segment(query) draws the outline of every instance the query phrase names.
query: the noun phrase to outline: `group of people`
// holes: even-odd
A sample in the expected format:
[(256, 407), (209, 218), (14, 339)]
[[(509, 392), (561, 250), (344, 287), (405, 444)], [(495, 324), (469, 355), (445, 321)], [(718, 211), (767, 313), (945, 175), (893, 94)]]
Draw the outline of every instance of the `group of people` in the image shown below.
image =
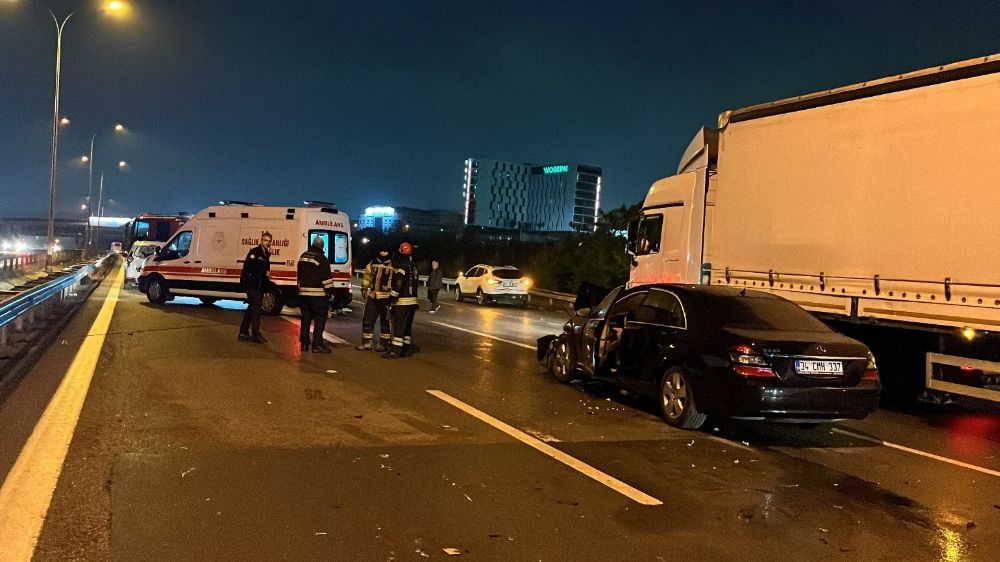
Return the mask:
[[(377, 257), (365, 267), (362, 283), (361, 294), (365, 302), (362, 324), (362, 341), (357, 350), (379, 352), (383, 358), (391, 359), (410, 356), (417, 350), (411, 339), (413, 320), (418, 307), (417, 292), (419, 277), (412, 259), (413, 246), (404, 241), (393, 258), (387, 248), (380, 248)], [(301, 311), (300, 344), (302, 352), (331, 353), (331, 348), (323, 338), (334, 283), (324, 249), (324, 240), (316, 236), (308, 249), (299, 257), (297, 268), (299, 306)], [(241, 283), (246, 292), (248, 305), (240, 327), (239, 340), (263, 343), (267, 341), (259, 331), (263, 292), (270, 266), (270, 248), (272, 236), (266, 232), (261, 235), (260, 244), (249, 251), (243, 265)], [(443, 276), (438, 263), (435, 259), (428, 280), (428, 296), (431, 303), (430, 313), (440, 308), (436, 298), (443, 285)], [(374, 326), (378, 319), (380, 328), (379, 343), (374, 342)]]

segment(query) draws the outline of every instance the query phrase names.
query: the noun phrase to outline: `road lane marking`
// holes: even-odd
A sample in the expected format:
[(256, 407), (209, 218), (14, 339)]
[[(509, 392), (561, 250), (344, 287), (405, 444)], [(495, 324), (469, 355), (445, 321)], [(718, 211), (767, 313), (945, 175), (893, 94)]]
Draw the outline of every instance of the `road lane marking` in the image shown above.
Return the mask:
[[(324, 340), (334, 344), (340, 344), (351, 345), (347, 341), (343, 339), (324, 330), (323, 334)], [(291, 322), (297, 326), (301, 327), (301, 322), (300, 317), (288, 316), (283, 315), (282, 318), (287, 321)]]
[(100, 310), (63, 379), (34, 428), (0, 490), (0, 544), (3, 550), (2, 560), (27, 561), (31, 560), (85, 401), (95, 372), (115, 308), (118, 301), (125, 269), (123, 265), (111, 283), (109, 292)]
[(832, 431), (866, 441), (935, 460), (962, 467), (990, 475), (1000, 477), (1000, 471), (997, 471), (941, 456), (900, 445), (839, 428), (833, 428)]
[(513, 345), (533, 350), (536, 350), (536, 346), (531, 345), (502, 338), (485, 333), (471, 330), (436, 321), (430, 321), (430, 323), (456, 330), (457, 330), (492, 339)]
[(430, 394), (501, 431), (546, 455), (570, 467), (638, 503), (651, 506), (662, 505), (663, 502), (559, 450), (455, 398), (440, 390), (425, 390)]

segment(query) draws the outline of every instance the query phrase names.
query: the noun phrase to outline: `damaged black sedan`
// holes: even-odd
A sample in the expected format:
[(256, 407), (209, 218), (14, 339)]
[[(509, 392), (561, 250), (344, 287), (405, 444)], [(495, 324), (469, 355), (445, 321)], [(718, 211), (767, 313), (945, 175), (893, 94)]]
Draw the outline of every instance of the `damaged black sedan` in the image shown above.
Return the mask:
[(876, 409), (881, 389), (875, 359), (865, 344), (837, 333), (795, 303), (766, 292), (710, 286), (665, 284), (613, 289), (594, 307), (586, 305), (600, 299), (592, 286), (581, 293), (562, 334), (538, 339), (538, 358), (558, 380), (593, 379), (635, 393), (654, 397), (666, 422), (674, 427), (699, 428), (708, 416), (803, 423), (865, 418)]

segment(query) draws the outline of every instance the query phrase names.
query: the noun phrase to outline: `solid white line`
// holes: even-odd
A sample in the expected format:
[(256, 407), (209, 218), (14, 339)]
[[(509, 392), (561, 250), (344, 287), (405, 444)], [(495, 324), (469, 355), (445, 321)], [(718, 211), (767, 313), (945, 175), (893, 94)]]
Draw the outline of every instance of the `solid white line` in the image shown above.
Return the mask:
[(104, 345), (106, 335), (118, 300), (125, 268), (124, 263), (111, 283), (109, 292), (100, 310), (63, 379), (34, 428), (0, 490), (0, 559), (7, 561), (31, 561), (55, 489)]
[[(324, 330), (323, 336), (325, 340), (331, 343), (337, 344), (341, 344), (350, 345), (347, 341), (335, 335), (329, 333)], [(301, 323), (300, 316), (287, 316), (283, 315), (282, 318), (300, 327)]]
[(502, 338), (481, 332), (471, 330), (451, 325), (436, 321), (429, 321), (433, 324), (485, 337), (506, 343), (517, 346), (533, 350), (535, 350), (536, 346), (531, 345)]
[(986, 474), (994, 476), (1000, 477), (1000, 471), (993, 470), (956, 460), (885, 441), (870, 437), (850, 431), (838, 428), (833, 428), (832, 431), (870, 442), (874, 443), (931, 459), (966, 468)]
[(529, 446), (570, 467), (638, 503), (651, 506), (662, 505), (663, 502), (543, 442), (439, 390), (425, 390), (430, 394), (503, 432)]

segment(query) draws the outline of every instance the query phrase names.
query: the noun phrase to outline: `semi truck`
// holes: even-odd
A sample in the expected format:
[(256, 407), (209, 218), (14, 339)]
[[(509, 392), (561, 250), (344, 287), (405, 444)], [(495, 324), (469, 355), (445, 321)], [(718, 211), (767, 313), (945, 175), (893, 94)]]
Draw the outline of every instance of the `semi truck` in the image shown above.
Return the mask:
[(627, 251), (633, 257), (628, 284), (691, 283), (738, 287), (773, 292), (813, 312), (839, 330), (868, 344), (875, 354), (887, 396), (900, 398), (965, 396), (1000, 403), (1000, 54), (998, 54), (721, 113), (716, 128), (701, 128), (684, 153), (675, 174), (653, 183), (643, 203), (640, 218), (630, 224)]

